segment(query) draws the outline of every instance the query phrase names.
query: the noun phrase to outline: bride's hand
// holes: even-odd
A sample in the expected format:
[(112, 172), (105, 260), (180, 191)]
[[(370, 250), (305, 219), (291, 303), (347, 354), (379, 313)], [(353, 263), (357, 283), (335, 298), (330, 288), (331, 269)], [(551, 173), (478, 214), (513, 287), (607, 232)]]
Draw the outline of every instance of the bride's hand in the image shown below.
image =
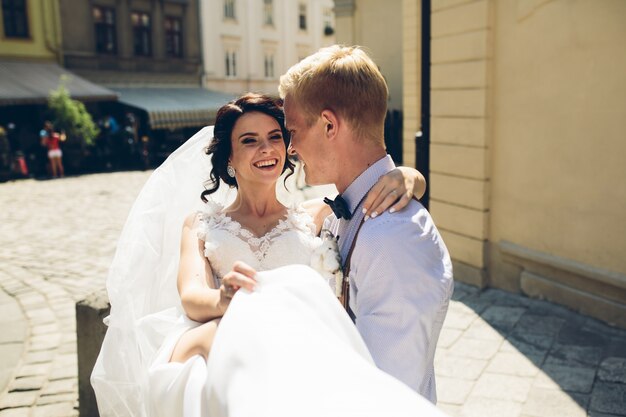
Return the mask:
[(363, 204), (363, 208), (366, 218), (374, 218), (389, 208), (390, 213), (400, 210), (406, 206), (414, 196), (418, 199), (422, 197), (426, 189), (426, 181), (422, 174), (414, 168), (404, 167), (398, 167), (381, 177), (368, 194)]
[(255, 288), (256, 282), (254, 278), (256, 274), (256, 270), (245, 263), (238, 260), (233, 266), (233, 269), (223, 277), (220, 287), (220, 298), (219, 302), (222, 313), (224, 313), (233, 297), (238, 290), (242, 288), (252, 292)]

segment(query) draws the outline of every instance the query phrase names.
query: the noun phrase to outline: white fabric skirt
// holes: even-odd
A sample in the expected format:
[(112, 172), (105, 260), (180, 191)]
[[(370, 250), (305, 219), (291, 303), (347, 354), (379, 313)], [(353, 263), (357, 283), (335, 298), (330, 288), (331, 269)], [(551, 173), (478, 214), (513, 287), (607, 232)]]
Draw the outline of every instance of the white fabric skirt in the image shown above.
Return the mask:
[(341, 416), (444, 416), (442, 412), (402, 383), (376, 368), (361, 337), (330, 289), (317, 273), (305, 266), (289, 266), (257, 274), (258, 286), (254, 292), (239, 291), (233, 299), (218, 328), (208, 362), (196, 355), (183, 363), (167, 363), (178, 339), (184, 332), (198, 324), (187, 319), (171, 317), (173, 310), (167, 313), (174, 322), (149, 372), (150, 416), (222, 417)]

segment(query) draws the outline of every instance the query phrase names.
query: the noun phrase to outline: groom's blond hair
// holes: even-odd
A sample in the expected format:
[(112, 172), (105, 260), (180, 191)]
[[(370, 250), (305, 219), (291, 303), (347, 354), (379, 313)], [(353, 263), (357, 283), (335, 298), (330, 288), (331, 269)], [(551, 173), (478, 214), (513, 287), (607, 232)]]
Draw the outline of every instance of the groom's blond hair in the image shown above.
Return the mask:
[(382, 141), (384, 133), (384, 122), (387, 109), (388, 89), (384, 78), (373, 60), (361, 49), (355, 46), (350, 47), (334, 45), (322, 49), (291, 67), (280, 79), (279, 91), (281, 98), (288, 97), (295, 101), (303, 112), (309, 126), (318, 118), (323, 110), (331, 110), (346, 119), (360, 137), (367, 137)]

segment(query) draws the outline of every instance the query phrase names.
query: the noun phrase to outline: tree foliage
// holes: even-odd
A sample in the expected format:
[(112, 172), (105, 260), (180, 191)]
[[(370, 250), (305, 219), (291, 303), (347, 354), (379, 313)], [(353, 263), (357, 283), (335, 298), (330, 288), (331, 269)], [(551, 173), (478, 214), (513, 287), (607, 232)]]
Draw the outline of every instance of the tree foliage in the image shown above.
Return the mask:
[(68, 77), (62, 77), (58, 89), (50, 91), (48, 99), (48, 107), (52, 113), (53, 123), (56, 131), (65, 131), (69, 141), (77, 141), (83, 144), (92, 145), (99, 132), (98, 128), (82, 102), (72, 99), (65, 85), (68, 80)]

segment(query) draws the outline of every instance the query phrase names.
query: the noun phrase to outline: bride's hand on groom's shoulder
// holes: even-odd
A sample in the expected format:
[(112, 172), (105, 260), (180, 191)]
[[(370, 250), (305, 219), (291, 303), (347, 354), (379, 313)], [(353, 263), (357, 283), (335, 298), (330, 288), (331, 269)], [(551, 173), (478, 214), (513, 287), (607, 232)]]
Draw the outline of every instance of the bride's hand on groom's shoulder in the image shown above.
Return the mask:
[(220, 304), (224, 312), (235, 294), (239, 289), (243, 288), (251, 292), (254, 291), (256, 284), (255, 276), (257, 271), (242, 261), (236, 261), (233, 267), (223, 278), (220, 287)]
[(422, 197), (426, 189), (426, 181), (422, 174), (414, 168), (406, 167), (398, 167), (382, 176), (369, 192), (363, 204), (363, 211), (367, 218), (374, 218), (388, 209), (392, 213), (400, 210), (407, 206), (413, 197), (418, 199)]

